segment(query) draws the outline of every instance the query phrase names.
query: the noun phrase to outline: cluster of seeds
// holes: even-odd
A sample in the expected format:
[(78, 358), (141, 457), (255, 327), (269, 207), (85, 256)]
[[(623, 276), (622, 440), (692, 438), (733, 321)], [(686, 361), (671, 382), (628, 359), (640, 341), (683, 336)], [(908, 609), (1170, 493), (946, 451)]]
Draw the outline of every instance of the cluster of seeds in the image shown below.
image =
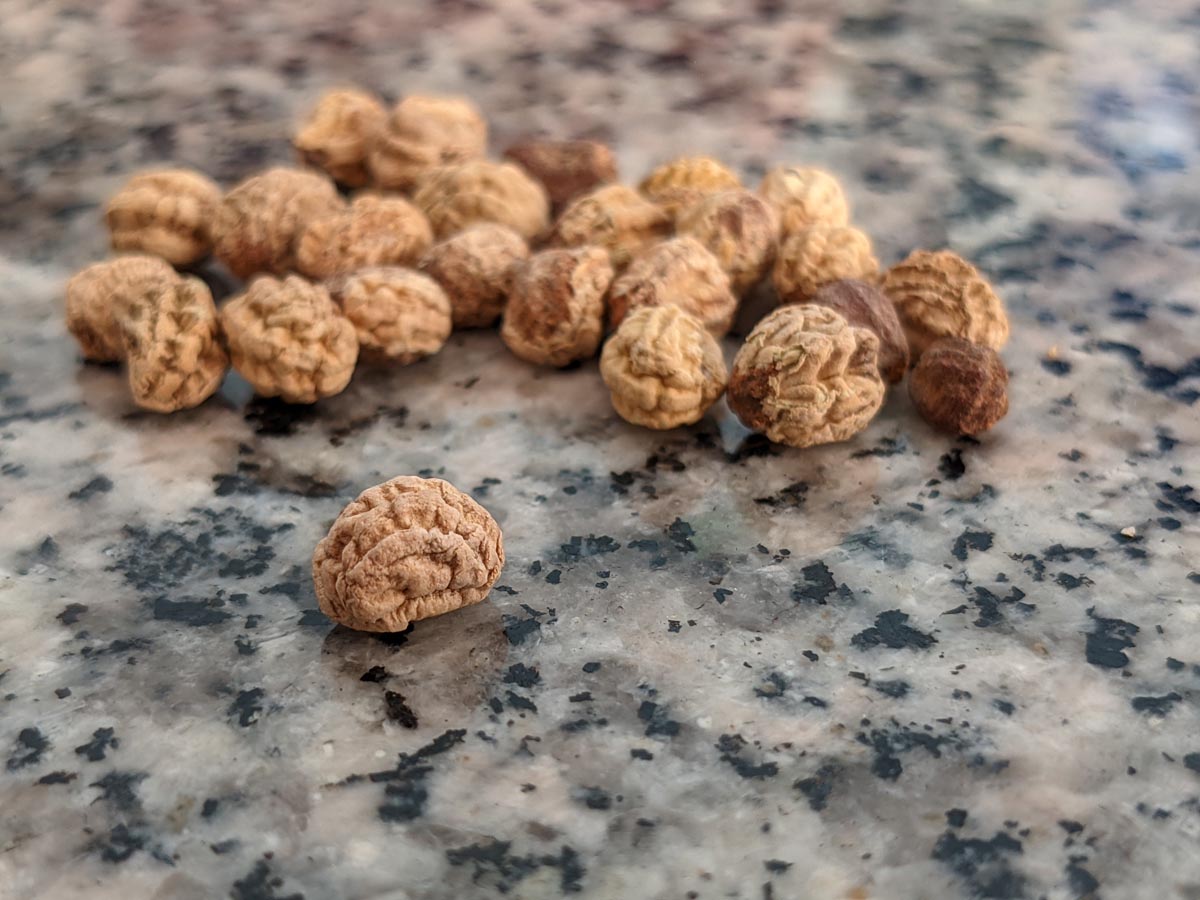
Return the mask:
[[(662, 430), (698, 421), (726, 391), (730, 408), (745, 425), (780, 443), (801, 447), (847, 439), (863, 429), (881, 407), (888, 386), (907, 378), (915, 409), (932, 425), (951, 432), (979, 433), (1007, 412), (1007, 372), (996, 353), (1010, 332), (1003, 305), (981, 273), (952, 251), (918, 251), (882, 273), (869, 237), (851, 224), (850, 206), (838, 179), (816, 168), (775, 167), (752, 189), (720, 161), (704, 156), (675, 159), (651, 171), (635, 188), (619, 183), (614, 154), (600, 142), (528, 140), (507, 148), (500, 163), (487, 158), (488, 128), (477, 107), (461, 97), (408, 96), (389, 112), (378, 98), (357, 89), (326, 93), (292, 137), (303, 168), (273, 167), (225, 191), (197, 172), (169, 169), (136, 174), (110, 201), (105, 214), (116, 258), (84, 269), (67, 286), (67, 322), (88, 360), (126, 362), (134, 400), (147, 409), (166, 412), (198, 405), (218, 389), (229, 364), (261, 395), (308, 404), (344, 390), (358, 364), (405, 366), (439, 351), (454, 329), (495, 326), (514, 355), (535, 364), (561, 368), (601, 353), (600, 370), (618, 414), (632, 423)], [(730, 331), (743, 298), (760, 288), (773, 293), (777, 308), (755, 326), (728, 368), (719, 341)], [(211, 255), (247, 284), (218, 311), (203, 281), (178, 272)]]

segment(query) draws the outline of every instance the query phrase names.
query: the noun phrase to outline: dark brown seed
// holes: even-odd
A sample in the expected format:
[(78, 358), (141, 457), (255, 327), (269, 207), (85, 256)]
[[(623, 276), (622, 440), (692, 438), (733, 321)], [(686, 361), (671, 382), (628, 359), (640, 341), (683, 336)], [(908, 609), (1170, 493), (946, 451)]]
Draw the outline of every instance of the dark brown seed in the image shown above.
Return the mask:
[(879, 372), (886, 382), (894, 384), (902, 380), (909, 363), (908, 343), (892, 302), (882, 291), (867, 282), (851, 279), (843, 279), (823, 286), (809, 302), (830, 308), (841, 314), (850, 324), (865, 328), (875, 333), (880, 338), (879, 359)]
[(962, 338), (953, 337), (938, 339), (923, 353), (910, 375), (908, 385), (911, 399), (919, 414), (931, 425), (946, 432), (971, 435), (983, 432), (995, 425), (1008, 411), (1008, 373), (997, 353), (990, 348), (972, 343)]
[(572, 200), (604, 184), (617, 180), (616, 160), (610, 148), (599, 142), (584, 140), (562, 141), (540, 140), (528, 140), (510, 146), (504, 153), (505, 158), (519, 165), (543, 185), (556, 211), (562, 209)]

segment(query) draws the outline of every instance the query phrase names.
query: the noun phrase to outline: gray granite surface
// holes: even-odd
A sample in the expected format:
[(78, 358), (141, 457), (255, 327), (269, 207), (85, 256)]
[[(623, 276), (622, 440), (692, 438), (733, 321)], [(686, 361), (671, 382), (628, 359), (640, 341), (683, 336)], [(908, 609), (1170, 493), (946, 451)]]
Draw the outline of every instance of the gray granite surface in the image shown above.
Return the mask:
[[(1200, 221), (1200, 11), (1195, 2), (702, 2), (283, 3), (0, 0), (0, 819), (0, 897), (282, 900), (512, 897), (665, 898), (1200, 898)], [(723, 407), (701, 425), (663, 435), (635, 429), (613, 416), (593, 362), (570, 372), (535, 371), (510, 357), (492, 332), (456, 336), (437, 358), (396, 372), (360, 372), (347, 393), (305, 410), (251, 400), (235, 380), (201, 409), (164, 418), (135, 410), (118, 370), (81, 364), (62, 324), (62, 283), (72, 271), (106, 253), (97, 209), (130, 170), (167, 160), (197, 166), (226, 184), (287, 155), (288, 123), (326, 86), (349, 80), (384, 92), (466, 92), (489, 112), (497, 150), (517, 135), (596, 136), (614, 143), (628, 179), (673, 154), (705, 151), (732, 161), (750, 181), (775, 161), (819, 163), (839, 173), (885, 264), (916, 246), (953, 246), (992, 275), (1012, 314), (1012, 413), (981, 441), (946, 439), (918, 422), (902, 390), (857, 440), (804, 452), (776, 449), (745, 433)], [(343, 504), (368, 485), (408, 472), (437, 473), (474, 494), (505, 528), (509, 563), (489, 601), (385, 640), (335, 628), (317, 612), (307, 565), (313, 547)]]

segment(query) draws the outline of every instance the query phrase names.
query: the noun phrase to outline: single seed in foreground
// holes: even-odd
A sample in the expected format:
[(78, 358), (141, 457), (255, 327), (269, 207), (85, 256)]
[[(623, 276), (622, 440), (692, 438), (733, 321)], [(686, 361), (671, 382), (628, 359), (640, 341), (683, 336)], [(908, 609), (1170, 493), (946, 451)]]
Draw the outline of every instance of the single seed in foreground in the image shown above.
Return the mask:
[(313, 578), (320, 610), (336, 622), (357, 630), (375, 632), (401, 632), (413, 621), (433, 617), (484, 600), (505, 564), (501, 530), (491, 515), (473, 499), (445, 481), (403, 475), (368, 489), (344, 508), (313, 554)]

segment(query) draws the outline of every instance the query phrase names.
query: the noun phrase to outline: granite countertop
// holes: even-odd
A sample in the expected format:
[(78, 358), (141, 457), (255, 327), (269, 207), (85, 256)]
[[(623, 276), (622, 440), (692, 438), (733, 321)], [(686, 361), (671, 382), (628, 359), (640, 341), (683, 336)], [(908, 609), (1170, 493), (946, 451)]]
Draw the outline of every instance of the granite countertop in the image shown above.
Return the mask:
[[(0, 132), (0, 897), (285, 900), (481, 897), (708, 898), (1200, 898), (1200, 304), (1199, 19), (1194, 2), (893, 3), (474, 0), (307, 5), (0, 0), (0, 70), (7, 72)], [(234, 382), (201, 409), (164, 418), (135, 410), (118, 370), (81, 364), (61, 320), (65, 277), (106, 252), (97, 208), (132, 169), (166, 160), (199, 167), (226, 184), (288, 155), (288, 123), (326, 86), (346, 80), (395, 96), (406, 91), (466, 92), (490, 114), (497, 149), (519, 135), (596, 136), (615, 145), (628, 178), (677, 153), (711, 152), (753, 180), (776, 161), (812, 162), (838, 172), (885, 265), (917, 246), (953, 246), (991, 274), (1011, 313), (1011, 414), (980, 441), (945, 439), (917, 421), (902, 390), (856, 440), (799, 453), (749, 437), (723, 407), (700, 426), (657, 435), (616, 419), (592, 363), (561, 374), (519, 364), (490, 332), (456, 335), (437, 358), (396, 372), (360, 372), (347, 392), (307, 410), (251, 400)], [(409, 472), (442, 475), (485, 503), (505, 529), (508, 563), (489, 601), (387, 638), (337, 629), (317, 612), (308, 568), (312, 548), (345, 502), (379, 480)]]

